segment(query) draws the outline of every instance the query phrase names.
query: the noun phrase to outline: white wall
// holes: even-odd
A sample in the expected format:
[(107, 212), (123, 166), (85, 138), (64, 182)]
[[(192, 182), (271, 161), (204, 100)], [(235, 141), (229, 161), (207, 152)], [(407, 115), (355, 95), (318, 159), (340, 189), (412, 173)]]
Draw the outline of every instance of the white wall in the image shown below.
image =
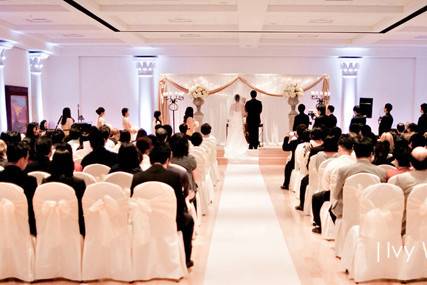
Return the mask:
[[(138, 123), (137, 116), (137, 77), (135, 65), (131, 56), (125, 56), (97, 57), (93, 56), (83, 57), (51, 56), (46, 63), (43, 78), (44, 93), (48, 119), (55, 122), (65, 104), (71, 107), (75, 116), (76, 106), (80, 102), (82, 113), (88, 121), (95, 121), (96, 117), (94, 110), (99, 106), (105, 107), (107, 111), (107, 121), (116, 126), (120, 126), (120, 109), (125, 106), (130, 108), (134, 124)], [(427, 90), (427, 80), (423, 80), (427, 73), (427, 59), (410, 57), (392, 58), (367, 57), (361, 60), (358, 81), (358, 91), (359, 97), (374, 97), (374, 107), (372, 123), (373, 130), (376, 131), (378, 116), (386, 102), (392, 103), (394, 107), (393, 113), (396, 123), (416, 120), (419, 114), (418, 107), (421, 102), (427, 101), (424, 90)], [(287, 75), (313, 75), (328, 74), (330, 78), (332, 97), (332, 102), (337, 108), (336, 114), (340, 119), (342, 110), (339, 108), (341, 100), (341, 72), (338, 58), (334, 57), (172, 57), (160, 56), (156, 68), (155, 87), (161, 73), (200, 74), (233, 73), (253, 74), (258, 73), (275, 73)], [(307, 95), (303, 102), (309, 104), (313, 104)], [(156, 90), (153, 95), (157, 96)]]
[(27, 51), (22, 49), (17, 48), (13, 48), (6, 51), (6, 58), (4, 70), (5, 76), (5, 85), (10, 85), (24, 87), (29, 87), (29, 65), (28, 60)]

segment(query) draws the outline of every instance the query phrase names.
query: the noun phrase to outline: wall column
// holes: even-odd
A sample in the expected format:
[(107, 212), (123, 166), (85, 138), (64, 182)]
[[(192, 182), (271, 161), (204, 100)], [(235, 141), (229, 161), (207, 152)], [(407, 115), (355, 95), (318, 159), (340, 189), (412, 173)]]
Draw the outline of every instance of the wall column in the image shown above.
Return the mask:
[(0, 132), (4, 132), (8, 130), (7, 118), (6, 101), (5, 87), (4, 70), (5, 63), (6, 57), (6, 51), (14, 46), (8, 42), (4, 41), (0, 41)]
[(341, 125), (344, 133), (348, 133), (349, 129), (350, 122), (352, 118), (353, 114), (353, 108), (357, 103), (357, 78), (359, 66), (359, 63), (353, 60), (353, 61), (344, 60), (341, 64), (342, 78), (342, 107), (341, 105), (342, 113), (342, 120)]
[(48, 58), (47, 54), (43, 52), (33, 52), (29, 51), (30, 70), (31, 74), (30, 83), (30, 96), (29, 100), (31, 108), (30, 117), (30, 121), (39, 122), (44, 119), (43, 104), (42, 87), (42, 83), (41, 74), (43, 66), (42, 61)]
[(137, 56), (139, 57), (135, 57), (137, 70), (138, 74), (138, 105), (139, 123), (139, 127), (143, 128), (149, 133), (155, 132), (152, 129), (152, 121), (154, 109), (155, 96), (154, 91), (154, 78), (153, 76), (156, 59), (156, 57), (141, 57)]

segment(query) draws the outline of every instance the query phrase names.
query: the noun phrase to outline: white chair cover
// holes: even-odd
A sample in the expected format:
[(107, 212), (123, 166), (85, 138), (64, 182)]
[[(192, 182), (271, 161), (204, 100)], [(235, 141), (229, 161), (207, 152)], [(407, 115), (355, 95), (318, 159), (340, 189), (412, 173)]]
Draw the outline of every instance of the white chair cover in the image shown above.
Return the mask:
[(132, 183), (133, 177), (133, 175), (129, 173), (123, 172), (115, 172), (110, 174), (109, 174), (105, 177), (104, 181), (107, 182), (112, 183), (121, 187), (127, 197), (130, 197), (130, 188)]
[[(341, 263), (349, 272), (351, 278), (354, 278), (355, 282), (361, 282), (378, 279), (400, 279), (402, 272), (402, 265), (405, 255), (402, 247), (401, 230), (404, 205), (404, 195), (402, 190), (395, 185), (384, 183), (372, 185), (365, 189), (360, 198), (360, 226), (353, 226), (347, 237), (342, 258)], [(400, 255), (395, 253), (400, 251)]]
[(301, 180), (304, 176), (302, 172), (301, 167), (306, 167), (303, 165), (305, 161), (304, 156), (304, 148), (306, 144), (307, 143), (302, 143), (297, 145), (297, 147), (295, 151), (295, 164), (294, 169), (291, 174), (291, 176), (289, 190), (294, 191), (296, 194), (297, 199), (299, 200), (299, 191)]
[(122, 281), (131, 281), (131, 240), (130, 229), (128, 223), (128, 197), (118, 185), (106, 182), (99, 182), (88, 186), (82, 200), (86, 232), (83, 254), (82, 275), (82, 280), (112, 279)]
[(107, 166), (102, 164), (93, 164), (86, 166), (83, 170), (83, 172), (91, 174), (94, 178), (95, 176), (96, 181), (99, 182), (103, 181), (105, 176), (109, 173), (110, 169), (111, 168)]
[(319, 184), (319, 190), (322, 191), (329, 191), (330, 189), (330, 185), (325, 185), (327, 180), (325, 178), (325, 170), (328, 165), (333, 161), (334, 161), (334, 158), (333, 158), (323, 161), (319, 166), (318, 174)]
[(131, 200), (131, 216), (133, 232), (132, 243), (133, 252), (132, 257), (133, 280), (148, 280), (157, 278), (178, 280), (187, 274), (184, 247), (182, 237), (177, 231), (176, 218), (176, 198), (173, 189), (168, 185), (158, 182), (148, 182), (138, 185), (134, 190), (134, 194)]
[(2, 166), (0, 166), (0, 172), (4, 170), (4, 167)]
[(406, 232), (404, 245), (410, 250), (413, 249), (412, 257), (405, 260), (403, 265), (404, 269), (403, 278), (405, 280), (410, 280), (414, 279), (427, 278), (427, 243), (426, 239), (427, 235), (427, 184), (420, 184), (422, 185), (415, 186), (409, 195), (407, 201), (407, 206), (406, 213), (407, 217), (406, 222)]
[(95, 178), (95, 177), (88, 173), (75, 171), (73, 174), (76, 177), (84, 180), (87, 187), (89, 185), (97, 182)]
[(81, 164), (83, 158), (74, 158), (73, 161), (74, 159), (74, 163)]
[(0, 183), (0, 270), (0, 279), (15, 278), (25, 281), (30, 282), (34, 280), (33, 272), (34, 256), (34, 249), (31, 235), (29, 231), (28, 216), (28, 211), (27, 200), (22, 188), (16, 185), (9, 183)]
[(368, 186), (380, 183), (379, 177), (375, 175), (366, 173), (358, 173), (347, 178), (344, 184), (343, 189), (343, 213), (342, 220), (340, 226), (337, 230), (337, 235), (335, 243), (336, 256), (340, 257), (343, 249), (347, 234), (351, 227), (355, 225), (359, 225), (360, 209), (359, 210), (360, 200), (359, 202), (360, 197), (364, 191)]
[(33, 172), (29, 172), (28, 175), (36, 178), (37, 182), (37, 186), (38, 185), (42, 184), (43, 180), (44, 179), (49, 177), (50, 175), (49, 173), (42, 171), (31, 171)]
[(90, 152), (90, 148), (88, 149), (82, 149), (76, 150), (73, 154), (73, 159), (77, 159), (78, 158), (82, 159), (83, 158)]
[(392, 166), (393, 165), (382, 164), (378, 166), (380, 167), (380, 168), (386, 171), (392, 170), (396, 170), (396, 167)]
[(74, 190), (69, 186), (61, 183), (51, 182), (38, 186), (34, 195), (33, 201), (37, 230), (36, 256), (35, 263), (35, 279), (41, 279), (64, 278), (77, 281), (81, 280), (81, 261), (82, 239), (79, 232), (77, 199)]
[(208, 213), (208, 209), (210, 201), (210, 195), (209, 190), (210, 188), (207, 181), (206, 180), (206, 169), (205, 165), (206, 163), (202, 153), (200, 151), (196, 150), (193, 148), (191, 152), (191, 153), (195, 158), (197, 163), (197, 167), (195, 170), (195, 180), (198, 186), (198, 191), (200, 196), (201, 202), (199, 206), (199, 209), (202, 214), (202, 215), (206, 215)]
[[(321, 235), (323, 239), (328, 240), (334, 240), (336, 235), (336, 229), (337, 225), (332, 221), (329, 210), (331, 206), (331, 202), (325, 202), (322, 206), (320, 211), (321, 227)], [(334, 221), (337, 222), (338, 220)]]

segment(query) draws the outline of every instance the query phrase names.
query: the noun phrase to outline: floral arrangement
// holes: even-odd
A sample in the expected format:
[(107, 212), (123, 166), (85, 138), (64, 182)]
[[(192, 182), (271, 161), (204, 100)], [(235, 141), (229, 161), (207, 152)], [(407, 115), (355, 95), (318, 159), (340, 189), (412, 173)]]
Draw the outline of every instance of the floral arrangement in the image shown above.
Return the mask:
[(288, 95), (290, 98), (294, 98), (298, 96), (302, 96), (304, 95), (304, 91), (302, 87), (297, 83), (292, 83), (286, 86), (284, 93)]
[(204, 86), (200, 85), (195, 85), (189, 90), (189, 94), (195, 99), (199, 98), (204, 99), (209, 95), (208, 92), (208, 91)]

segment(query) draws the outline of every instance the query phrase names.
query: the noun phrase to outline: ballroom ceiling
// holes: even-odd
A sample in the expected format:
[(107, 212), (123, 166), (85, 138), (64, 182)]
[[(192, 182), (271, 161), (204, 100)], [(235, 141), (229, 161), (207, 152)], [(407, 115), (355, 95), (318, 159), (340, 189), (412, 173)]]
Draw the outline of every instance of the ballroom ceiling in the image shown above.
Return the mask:
[(426, 10), (427, 0), (228, 0), (65, 0), (0, 0), (0, 28), (22, 34), (34, 39), (63, 47), (89, 46), (160, 47), (192, 47), (196, 46), (252, 48), (298, 46), (427, 46), (427, 15)]

